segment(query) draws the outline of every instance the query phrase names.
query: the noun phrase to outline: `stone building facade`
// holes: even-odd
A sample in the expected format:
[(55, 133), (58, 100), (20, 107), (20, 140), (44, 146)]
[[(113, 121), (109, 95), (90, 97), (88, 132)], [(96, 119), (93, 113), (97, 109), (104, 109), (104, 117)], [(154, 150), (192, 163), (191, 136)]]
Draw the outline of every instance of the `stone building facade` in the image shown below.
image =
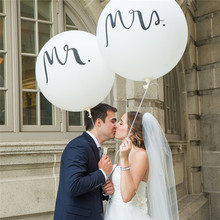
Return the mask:
[[(51, 106), (42, 101), (52, 114), (45, 113), (38, 104), (33, 97), (33, 93), (41, 100), (43, 100), (34, 82), (34, 62), (40, 47), (52, 36), (63, 31), (79, 29), (95, 34), (97, 22), (103, 9), (108, 2), (107, 0), (35, 0), (31, 1), (19, 0), (0, 0), (0, 74), (4, 79), (0, 84), (1, 115), (0, 132), (0, 219), (6, 220), (11, 219), (45, 220), (52, 219), (59, 179), (60, 157), (65, 146), (71, 139), (81, 134), (84, 129), (81, 113), (73, 114)], [(174, 69), (165, 76), (154, 81), (145, 98), (140, 111), (153, 113), (164, 129), (172, 150), (179, 208), (180, 220), (215, 220), (220, 219), (220, 139), (219, 135), (220, 131), (220, 0), (177, 0), (187, 19), (189, 34), (187, 46), (183, 57)], [(128, 80), (116, 75), (115, 83), (109, 95), (103, 102), (110, 104), (118, 108), (118, 119), (124, 112), (137, 109), (144, 92), (143, 87), (144, 83)], [(115, 141), (109, 141), (104, 145), (108, 150), (108, 154), (113, 161), (119, 143)], [(48, 118), (51, 114), (53, 118), (48, 123)], [(30, 48), (34, 46), (34, 53)], [(33, 111), (33, 104), (37, 110)], [(32, 44), (28, 45), (29, 39)]]

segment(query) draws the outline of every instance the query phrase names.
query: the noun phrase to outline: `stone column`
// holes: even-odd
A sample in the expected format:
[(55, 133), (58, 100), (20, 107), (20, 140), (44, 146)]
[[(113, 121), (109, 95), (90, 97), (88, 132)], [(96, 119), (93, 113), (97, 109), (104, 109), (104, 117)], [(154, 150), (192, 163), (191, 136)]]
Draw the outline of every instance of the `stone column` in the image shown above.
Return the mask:
[(197, 5), (198, 9), (197, 13), (196, 24), (197, 35), (196, 42), (198, 49), (198, 65), (197, 69), (198, 83), (198, 94), (200, 98), (200, 122), (201, 137), (202, 157), (203, 191), (209, 193), (211, 206), (211, 219), (214, 220), (220, 219), (220, 183), (219, 185), (220, 179), (220, 139), (219, 135), (220, 131), (220, 0), (213, 0), (205, 1), (199, 0)]
[(196, 35), (195, 30), (195, 23), (194, 21), (195, 17), (196, 5), (194, 1), (185, 1), (183, 8), (187, 21), (189, 34), (188, 39), (187, 47), (184, 54), (183, 59), (183, 63), (185, 86), (184, 90), (186, 106), (185, 113), (186, 130), (187, 130), (186, 138), (188, 143), (187, 146), (187, 162), (188, 184), (188, 192), (191, 194), (196, 194), (201, 193), (201, 169), (200, 146), (200, 129), (199, 114), (200, 116), (199, 107), (199, 100), (197, 82), (197, 74), (196, 70), (197, 60), (197, 50), (195, 42)]
[[(163, 104), (164, 100), (163, 91), (163, 79), (162, 77), (160, 78), (152, 81), (147, 92), (140, 109), (141, 114), (142, 113), (149, 112), (153, 114), (158, 120), (164, 130), (164, 115)], [(140, 104), (143, 96), (145, 92), (145, 88), (144, 90), (143, 86), (146, 85), (146, 82), (141, 82), (129, 80), (126, 80), (126, 91), (127, 107), (127, 111), (137, 111)]]

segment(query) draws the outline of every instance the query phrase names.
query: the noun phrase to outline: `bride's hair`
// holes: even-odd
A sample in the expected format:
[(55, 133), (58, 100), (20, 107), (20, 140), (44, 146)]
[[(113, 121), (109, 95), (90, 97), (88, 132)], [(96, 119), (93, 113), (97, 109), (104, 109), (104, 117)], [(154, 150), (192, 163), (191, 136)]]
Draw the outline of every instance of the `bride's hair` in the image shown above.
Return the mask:
[[(145, 148), (143, 137), (142, 126), (142, 120), (143, 114), (139, 112), (136, 118), (132, 128), (131, 131), (132, 136), (131, 139), (132, 143), (136, 146), (140, 148), (146, 149)], [(127, 112), (128, 124), (128, 130), (130, 130), (132, 124), (135, 117), (136, 113), (135, 111), (129, 111), (131, 112)]]

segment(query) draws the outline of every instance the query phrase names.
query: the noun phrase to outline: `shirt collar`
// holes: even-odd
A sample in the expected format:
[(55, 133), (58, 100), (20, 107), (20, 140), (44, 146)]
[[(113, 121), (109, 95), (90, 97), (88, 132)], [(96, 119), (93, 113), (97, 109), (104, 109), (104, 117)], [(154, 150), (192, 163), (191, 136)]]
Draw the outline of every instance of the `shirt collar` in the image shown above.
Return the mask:
[(92, 138), (96, 144), (97, 148), (101, 147), (101, 145), (94, 135), (90, 132), (88, 131), (86, 131)]

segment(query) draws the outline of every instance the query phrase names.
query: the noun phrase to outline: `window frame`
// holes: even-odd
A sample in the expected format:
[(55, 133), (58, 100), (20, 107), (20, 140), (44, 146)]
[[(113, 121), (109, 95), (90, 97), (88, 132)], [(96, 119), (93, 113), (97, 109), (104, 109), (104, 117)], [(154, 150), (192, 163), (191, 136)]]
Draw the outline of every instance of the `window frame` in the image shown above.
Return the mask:
[(82, 122), (82, 125), (69, 125), (69, 112), (65, 112), (67, 113), (67, 121), (66, 119), (67, 123), (67, 131), (73, 132), (76, 131), (85, 131), (84, 119), (84, 115), (82, 111), (81, 117), (83, 118), (81, 118)]
[(65, 27), (66, 23), (66, 19), (65, 15), (67, 14), (68, 15), (70, 19), (74, 20), (74, 23), (78, 29), (78, 30), (90, 32), (90, 33), (95, 34), (96, 32), (96, 25), (88, 15), (85, 11), (81, 4), (74, 1), (71, 1), (63, 0), (63, 27)]
[[(29, 89), (28, 92), (36, 92), (38, 98), (37, 99), (37, 104), (36, 102), (37, 108), (37, 125), (24, 125), (23, 122), (23, 91), (27, 91), (26, 90), (22, 88), (22, 55), (32, 56), (36, 58), (40, 51), (39, 50), (39, 28), (38, 30), (39, 23), (51, 24), (52, 26), (52, 36), (51, 38), (57, 34), (58, 34), (58, 19), (56, 14), (57, 10), (57, 3), (51, 0), (51, 8), (52, 12), (51, 13), (52, 21), (45, 21), (38, 19), (38, 5), (36, 0), (34, 0), (35, 8), (35, 14), (36, 14), (34, 18), (23, 18), (20, 14), (20, 0), (19, 0), (17, 8), (18, 12), (18, 43), (19, 51), (18, 49), (19, 59), (19, 91), (20, 113), (20, 130), (21, 132), (26, 131), (61, 131), (61, 110), (55, 106), (54, 105), (52, 106), (54, 113), (53, 111), (54, 117), (54, 125), (40, 125), (40, 113), (41, 115), (40, 108), (40, 90), (36, 82), (36, 89)], [(21, 52), (21, 20), (32, 21), (34, 22), (35, 26), (34, 28), (35, 32), (34, 31), (35, 37), (35, 45), (36, 49), (35, 53), (25, 53)]]
[[(59, 136), (64, 138), (70, 135), (72, 131), (75, 135), (85, 130), (85, 125), (75, 126), (70, 126), (69, 121), (68, 112), (56, 107), (54, 111), (55, 117), (55, 125), (23, 125), (22, 84), (22, 67), (21, 38), (21, 27), (20, 4), (20, 0), (14, 1), (10, 1), (4, 0), (5, 7), (4, 15), (6, 19), (5, 32), (5, 51), (7, 51), (6, 77), (7, 83), (6, 87), (8, 93), (7, 96), (7, 125), (0, 125), (0, 131), (2, 136), (2, 140), (17, 140), (23, 137), (26, 140), (31, 140), (31, 137), (35, 138), (45, 131), (49, 134), (53, 135), (57, 135), (59, 131)], [(67, 13), (70, 18), (74, 20), (75, 25), (81, 30), (95, 34), (96, 28), (95, 22), (86, 12), (84, 7), (78, 2), (62, 0), (58, 1), (52, 1), (52, 19), (53, 25), (52, 30), (53, 36), (65, 30), (65, 17)], [(39, 51), (35, 51), (33, 55), (37, 57)], [(38, 32), (35, 32), (35, 35), (38, 39)], [(12, 131), (13, 136), (9, 135)], [(37, 42), (35, 38), (35, 47)], [(6, 134), (3, 136), (3, 131)], [(65, 135), (62, 133), (67, 132)], [(37, 5), (36, 1), (34, 5)], [(35, 16), (34, 20), (36, 20)], [(38, 20), (34, 22), (40, 21)]]
[[(78, 30), (85, 31), (92, 33), (96, 32), (94, 28), (88, 28), (91, 27), (95, 27), (93, 21), (92, 23), (91, 19), (88, 19), (88, 15), (86, 15), (84, 11), (81, 9), (80, 5), (74, 2), (69, 2), (65, 0), (64, 0), (63, 11), (63, 26), (65, 31), (66, 29), (67, 28), (65, 27), (70, 26), (66, 24), (66, 14), (72, 20)], [(65, 119), (66, 117), (66, 126), (67, 132), (72, 132), (85, 131), (84, 120), (84, 115), (83, 110), (81, 115), (82, 119), (82, 125), (69, 125), (69, 112), (67, 111), (63, 111), (66, 112)], [(84, 22), (85, 20), (86, 22), (86, 23)]]
[(11, 7), (11, 1), (2, 0), (4, 1), (4, 13), (0, 13), (5, 17), (4, 38), (5, 36), (5, 49), (0, 51), (1, 52), (5, 53), (6, 60), (5, 71), (5, 86), (2, 90), (0, 87), (0, 90), (5, 91), (6, 91), (6, 101), (5, 105), (6, 117), (6, 124), (4, 125), (0, 125), (0, 131), (6, 132), (7, 131), (13, 131), (13, 123), (14, 119), (13, 108), (13, 77), (12, 75), (13, 71), (13, 67), (9, 64), (13, 62), (12, 61), (11, 56), (12, 58), (12, 48), (11, 41), (12, 43), (11, 24), (11, 14), (12, 14), (10, 9)]
[[(163, 77), (164, 83), (164, 106), (165, 126), (165, 130), (166, 138), (169, 140), (182, 140), (183, 135), (182, 134), (182, 128), (181, 123), (182, 125), (181, 111), (180, 90), (180, 86), (178, 76), (178, 70), (176, 66), (175, 68), (166, 75)], [(174, 101), (173, 96), (175, 92), (175, 99), (176, 97), (175, 104), (175, 108), (177, 109), (174, 109)], [(170, 127), (168, 127), (168, 121), (170, 121)], [(174, 123), (175, 125), (176, 130), (174, 132)], [(176, 112), (176, 116), (174, 116), (174, 112)], [(169, 112), (166, 110), (169, 109)]]

